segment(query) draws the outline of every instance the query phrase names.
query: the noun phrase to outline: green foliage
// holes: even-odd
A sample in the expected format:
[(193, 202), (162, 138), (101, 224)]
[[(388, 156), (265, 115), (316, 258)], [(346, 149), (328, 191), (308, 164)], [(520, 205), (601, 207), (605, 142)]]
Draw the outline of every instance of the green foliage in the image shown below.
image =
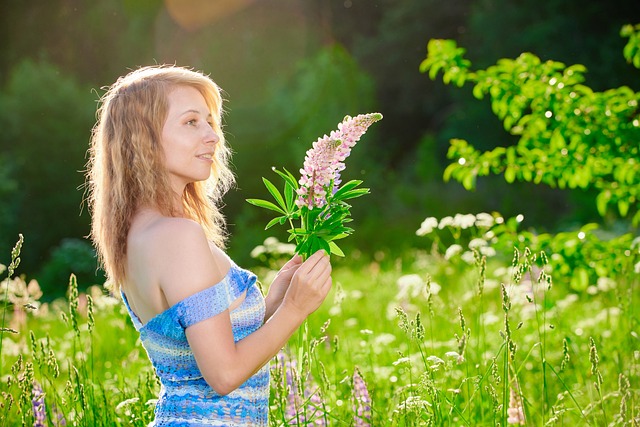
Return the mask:
[[(532, 251), (520, 244), (516, 250), (479, 258), (467, 266), (418, 249), (402, 259), (392, 257), (385, 263), (373, 262), (354, 268), (354, 259), (334, 270), (334, 290), (324, 304), (308, 320), (309, 343), (299, 359), (294, 338), (272, 362), (270, 421), (276, 425), (290, 425), (302, 419), (324, 420), (327, 425), (354, 425), (358, 415), (371, 425), (395, 427), (425, 425), (508, 425), (507, 418), (519, 411), (529, 425), (623, 426), (637, 424), (640, 398), (635, 369), (637, 320), (634, 309), (638, 302), (638, 276), (630, 264), (622, 265), (606, 286), (598, 285), (578, 296), (557, 284), (565, 275), (551, 266), (555, 254)], [(151, 420), (159, 384), (122, 303), (94, 286), (83, 295), (72, 276), (67, 299), (8, 314), (17, 332), (4, 337), (0, 361), (0, 405), (4, 416), (0, 425), (34, 424), (33, 393), (41, 385), (48, 426), (63, 418), (69, 426), (144, 426)], [(476, 215), (473, 227), (469, 217), (451, 218), (444, 227), (463, 240), (485, 234), (471, 228), (491, 223), (487, 215)], [(362, 392), (367, 392), (369, 412), (357, 404)], [(273, 277), (274, 271), (267, 267), (255, 270), (260, 277)], [(491, 224), (512, 228), (511, 220)], [(356, 386), (354, 373), (366, 381)]]
[[(251, 109), (234, 110), (228, 117), (227, 133), (235, 150), (234, 161), (237, 171), (237, 182), (243, 193), (229, 193), (226, 199), (228, 210), (233, 210), (231, 231), (234, 237), (231, 242), (234, 256), (240, 261), (249, 261), (247, 256), (256, 243), (270, 236), (261, 225), (271, 219), (266, 212), (256, 210), (245, 203), (247, 193), (260, 198), (270, 197), (258, 176), (266, 176), (273, 165), (297, 172), (306, 152), (319, 135), (334, 127), (347, 113), (355, 114), (360, 111), (373, 111), (374, 89), (370, 76), (363, 71), (344, 47), (333, 43), (322, 48), (298, 64), (292, 75), (272, 80), (268, 92), (269, 103), (259, 110)], [(350, 165), (356, 171), (367, 171), (377, 169), (373, 148), (365, 144), (350, 155)]]
[[(16, 65), (6, 84), (0, 92), (0, 149), (3, 154), (1, 162), (11, 162), (11, 166), (0, 174), (8, 174), (6, 184), (15, 188), (5, 192), (0, 191), (1, 225), (10, 224), (15, 233), (19, 231), (27, 236), (24, 264), (26, 268), (35, 270), (41, 259), (46, 258), (48, 249), (58, 244), (62, 238), (75, 235), (79, 236), (88, 235), (88, 224), (87, 215), (81, 215), (83, 174), (87, 144), (94, 117), (92, 106), (96, 97), (88, 89), (78, 84), (74, 79), (66, 77), (54, 65), (26, 60)], [(9, 248), (14, 235), (4, 232), (4, 227), (0, 237), (0, 248)]]
[[(332, 194), (328, 193), (326, 197), (326, 204), (322, 207), (316, 207), (310, 208), (306, 206), (298, 207), (296, 204), (298, 185), (295, 177), (285, 169), (285, 172), (273, 169), (284, 181), (284, 199), (278, 188), (267, 179), (263, 178), (263, 182), (277, 204), (261, 199), (247, 199), (249, 204), (282, 214), (269, 221), (264, 229), (268, 229), (277, 224), (283, 225), (290, 224), (288, 241), (296, 241), (295, 251), (306, 258), (315, 252), (322, 249), (328, 253), (344, 257), (344, 253), (335, 242), (348, 236), (353, 233), (353, 229), (344, 225), (351, 221), (350, 205), (345, 201), (370, 193), (368, 188), (356, 188), (363, 182), (359, 180), (352, 180), (342, 185)], [(300, 220), (300, 225), (296, 227), (293, 222)]]
[[(298, 165), (311, 142), (315, 141), (320, 133), (330, 129), (347, 114), (354, 115), (360, 111), (373, 111), (375, 87), (370, 76), (364, 71), (345, 48), (337, 43), (320, 49), (315, 55), (299, 64), (293, 77), (274, 82), (271, 87), (271, 95), (267, 113), (270, 118), (273, 132), (268, 139), (273, 143), (279, 142), (287, 149), (279, 150), (278, 163)], [(258, 142), (264, 145), (264, 133), (261, 133), (261, 138)]]
[(71, 238), (64, 238), (60, 244), (51, 251), (51, 255), (44, 265), (38, 276), (38, 280), (43, 291), (49, 298), (55, 298), (63, 295), (64, 285), (68, 281), (68, 277), (73, 273), (77, 276), (79, 283), (87, 286), (104, 283), (105, 277), (101, 270), (97, 270), (96, 252), (89, 241)]
[[(0, 374), (2, 378), (0, 403), (3, 413), (0, 425), (105, 426), (146, 426), (153, 417), (153, 407), (159, 391), (159, 384), (144, 350), (136, 344), (139, 334), (128, 323), (128, 315), (122, 304), (113, 297), (105, 295), (101, 289), (93, 287), (83, 294), (79, 294), (75, 277), (71, 275), (67, 300), (59, 299), (50, 304), (34, 302), (28, 308), (14, 309), (11, 324), (16, 329), (12, 335), (3, 339), (0, 355)], [(38, 414), (43, 424), (36, 424)], [(35, 405), (37, 400), (41, 402), (40, 406)]]
[(463, 265), (472, 266), (476, 264), (478, 257), (492, 258), (501, 256), (504, 262), (513, 247), (524, 246), (535, 252), (551, 254), (547, 262), (549, 269), (556, 278), (556, 283), (578, 294), (588, 294), (599, 288), (608, 289), (621, 272), (631, 272), (640, 267), (640, 237), (635, 237), (629, 233), (617, 236), (601, 230), (598, 224), (592, 223), (583, 226), (576, 230), (550, 234), (520, 229), (524, 215), (506, 219), (496, 212), (450, 216), (439, 219), (432, 217), (426, 218), (416, 233), (432, 243), (431, 252), (444, 257), (448, 262)]
[(621, 30), (620, 34), (621, 36), (629, 39), (623, 51), (623, 54), (628, 63), (633, 64), (634, 67), (640, 69), (640, 23), (634, 26), (630, 25), (625, 25)]
[[(600, 92), (596, 92), (584, 84), (585, 67), (579, 64), (570, 66), (554, 61), (544, 61), (530, 53), (525, 53), (514, 59), (500, 59), (497, 64), (483, 70), (470, 70), (471, 63), (464, 58), (465, 51), (452, 40), (434, 40), (428, 43), (428, 55), (421, 65), (421, 70), (428, 73), (433, 80), (441, 70), (445, 82), (461, 86), (468, 82), (472, 84), (474, 96), (479, 99), (489, 96), (493, 113), (501, 120), (506, 131), (518, 138), (515, 145), (480, 152), (463, 139), (453, 139), (447, 157), (457, 160), (446, 168), (444, 175), (445, 180), (454, 179), (460, 182), (469, 190), (476, 186), (476, 177), (502, 173), (507, 182), (522, 181), (547, 184), (553, 187), (591, 189), (597, 191), (597, 208), (603, 217), (612, 205), (623, 218), (631, 213), (635, 224), (640, 223), (640, 177), (638, 160), (640, 156), (640, 118), (637, 113), (640, 94), (625, 86)], [(633, 28), (625, 27), (622, 33), (631, 37), (624, 52), (628, 59), (637, 54), (638, 41)]]

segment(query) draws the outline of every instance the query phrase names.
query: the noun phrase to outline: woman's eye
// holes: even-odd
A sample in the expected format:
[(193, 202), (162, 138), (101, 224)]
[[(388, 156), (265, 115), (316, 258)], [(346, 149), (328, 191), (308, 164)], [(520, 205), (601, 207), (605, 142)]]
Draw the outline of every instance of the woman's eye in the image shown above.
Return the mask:
[(187, 124), (188, 125), (195, 125), (197, 121), (194, 119), (192, 119), (188, 121)]
[(214, 122), (208, 122), (209, 126), (212, 128), (216, 127), (215, 126)]

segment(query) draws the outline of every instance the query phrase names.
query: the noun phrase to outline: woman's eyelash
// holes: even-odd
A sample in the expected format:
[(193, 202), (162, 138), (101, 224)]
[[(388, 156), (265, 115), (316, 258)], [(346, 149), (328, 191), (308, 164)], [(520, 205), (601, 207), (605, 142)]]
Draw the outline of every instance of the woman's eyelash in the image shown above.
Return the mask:
[[(186, 122), (187, 125), (196, 125), (198, 121), (197, 119), (191, 119)], [(215, 128), (215, 122), (211, 121), (207, 121), (207, 123), (210, 127)]]

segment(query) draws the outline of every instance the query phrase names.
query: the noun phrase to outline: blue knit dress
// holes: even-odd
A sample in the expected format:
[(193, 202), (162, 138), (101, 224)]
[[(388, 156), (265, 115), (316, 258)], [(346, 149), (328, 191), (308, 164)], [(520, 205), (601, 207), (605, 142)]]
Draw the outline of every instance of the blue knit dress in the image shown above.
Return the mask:
[(190, 296), (157, 315), (143, 325), (131, 308), (123, 292), (123, 300), (135, 327), (139, 331), (142, 342), (161, 382), (161, 389), (155, 410), (155, 419), (149, 426), (193, 427), (198, 426), (267, 426), (269, 401), (269, 368), (267, 364), (237, 389), (225, 396), (219, 395), (207, 384), (198, 368), (192, 351), (186, 339), (185, 330), (189, 326), (218, 314), (229, 308), (231, 303), (246, 291), (245, 300), (230, 313), (234, 339), (237, 342), (258, 329), (264, 321), (265, 309), (264, 299), (256, 283), (256, 276), (232, 262), (230, 270), (219, 283)]

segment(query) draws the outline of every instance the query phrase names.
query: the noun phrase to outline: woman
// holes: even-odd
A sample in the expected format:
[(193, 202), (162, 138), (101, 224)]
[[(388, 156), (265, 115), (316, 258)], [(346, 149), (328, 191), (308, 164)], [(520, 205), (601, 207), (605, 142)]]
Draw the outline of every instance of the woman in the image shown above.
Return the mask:
[(215, 426), (267, 425), (269, 390), (268, 362), (282, 347), (307, 316), (318, 308), (331, 288), (331, 266), (325, 252), (317, 252), (305, 261), (296, 255), (280, 270), (264, 299), (256, 284), (256, 276), (238, 267), (223, 251), (224, 221), (217, 205), (234, 180), (228, 166), (229, 151), (221, 130), (221, 99), (219, 87), (209, 78), (198, 72), (175, 66), (152, 66), (136, 70), (117, 80), (103, 96), (92, 137), (88, 172), (89, 202), (92, 214), (92, 237), (114, 293), (121, 295), (162, 384), (153, 425)]

